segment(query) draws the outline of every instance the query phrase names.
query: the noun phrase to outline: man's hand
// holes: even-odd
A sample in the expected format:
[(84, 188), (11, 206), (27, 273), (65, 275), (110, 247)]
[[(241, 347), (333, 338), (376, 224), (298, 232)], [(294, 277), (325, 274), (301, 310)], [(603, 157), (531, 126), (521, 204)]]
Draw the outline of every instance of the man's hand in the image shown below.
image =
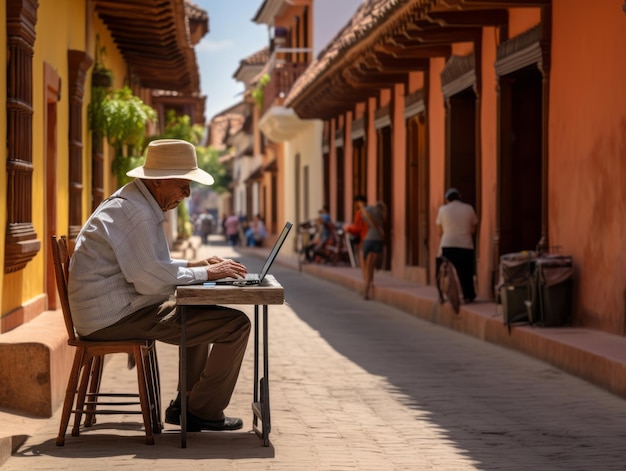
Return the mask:
[(226, 259), (209, 265), (207, 267), (207, 273), (209, 281), (227, 277), (238, 278), (243, 278), (247, 273), (246, 267), (240, 263), (230, 259)]
[(216, 256), (212, 256), (206, 259), (206, 260), (210, 265), (217, 264), (217, 263), (225, 261), (226, 260), (221, 258), (221, 257)]
[(225, 260), (220, 257), (216, 256), (215, 256), (208, 257), (210, 258), (194, 261), (189, 261), (188, 263), (188, 267), (195, 267), (206, 266), (216, 264), (225, 261)]

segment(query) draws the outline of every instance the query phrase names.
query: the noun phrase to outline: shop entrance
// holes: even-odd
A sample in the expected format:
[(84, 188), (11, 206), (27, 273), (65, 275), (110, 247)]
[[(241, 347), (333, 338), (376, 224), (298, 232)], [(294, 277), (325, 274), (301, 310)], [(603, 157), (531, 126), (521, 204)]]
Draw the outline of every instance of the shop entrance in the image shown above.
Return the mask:
[(532, 65), (500, 78), (500, 119), (499, 196), (499, 254), (503, 254), (536, 249), (541, 238), (542, 210), (542, 145), (542, 76), (536, 66)]

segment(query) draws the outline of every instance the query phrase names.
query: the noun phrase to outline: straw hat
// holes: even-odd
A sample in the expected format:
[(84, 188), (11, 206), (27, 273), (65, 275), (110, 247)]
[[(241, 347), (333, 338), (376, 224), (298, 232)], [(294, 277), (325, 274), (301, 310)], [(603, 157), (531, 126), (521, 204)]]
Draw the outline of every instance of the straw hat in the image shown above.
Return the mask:
[(203, 170), (198, 168), (195, 147), (187, 141), (175, 139), (162, 139), (150, 142), (147, 149), (144, 165), (131, 170), (127, 172), (127, 176), (143, 179), (183, 179), (192, 180), (207, 185), (212, 185), (215, 179), (209, 174)]

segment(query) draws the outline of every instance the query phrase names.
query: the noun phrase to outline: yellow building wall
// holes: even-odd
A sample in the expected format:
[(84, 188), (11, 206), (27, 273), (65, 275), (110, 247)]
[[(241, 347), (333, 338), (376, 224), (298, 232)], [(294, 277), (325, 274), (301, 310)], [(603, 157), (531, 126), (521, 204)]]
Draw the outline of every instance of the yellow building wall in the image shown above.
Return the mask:
[[(44, 295), (45, 269), (45, 255), (48, 248), (45, 233), (45, 206), (46, 177), (45, 170), (46, 102), (44, 64), (48, 64), (58, 75), (61, 81), (60, 98), (56, 107), (56, 133), (57, 155), (56, 183), (57, 213), (56, 228), (61, 229), (68, 227), (68, 133), (69, 110), (67, 74), (68, 70), (67, 53), (68, 49), (84, 50), (85, 38), (85, 13), (83, 0), (61, 0), (53, 2), (40, 2), (37, 14), (36, 35), (32, 65), (33, 80), (32, 159), (33, 166), (32, 183), (32, 222), (41, 246), (39, 253), (19, 272), (7, 275), (3, 278), (2, 309), (3, 315)], [(33, 309), (38, 310), (46, 306), (45, 300), (39, 300), (43, 303)], [(3, 207), (3, 228), (6, 223), (6, 208)], [(6, 106), (2, 106), (3, 113), (6, 113)], [(6, 135), (6, 126), (1, 130)], [(4, 179), (7, 172), (2, 172)], [(2, 25), (7, 24), (3, 18)]]
[[(32, 218), (34, 229), (41, 244), (40, 252), (21, 271), (7, 275), (0, 271), (0, 281), (2, 292), (0, 301), (2, 318), (23, 307), (25, 312), (23, 320), (27, 321), (47, 308), (45, 289), (46, 256), (49, 242), (45, 233), (46, 215), (46, 122), (45, 63), (60, 77), (60, 98), (56, 105), (56, 209), (55, 232), (66, 235), (69, 227), (69, 133), (68, 50), (83, 50), (94, 60), (96, 56), (96, 34), (106, 54), (100, 57), (105, 66), (113, 70), (114, 78), (114, 88), (121, 88), (127, 81), (127, 67), (108, 30), (85, 0), (56, 0), (39, 2), (37, 14), (36, 35), (32, 64), (33, 76), (33, 108), (32, 133), (33, 137)], [(91, 99), (91, 68), (87, 75), (83, 100), (83, 175), (82, 220), (86, 220), (91, 212), (92, 176), (91, 154), (92, 148), (91, 135), (88, 126), (88, 105)], [(111, 176), (111, 151), (105, 144), (104, 182), (105, 196), (117, 190), (117, 184)], [(2, 2), (0, 13), (1, 36), (6, 43), (6, 2)], [(5, 70), (0, 76), (1, 89), (6, 91), (6, 47), (1, 47), (0, 54)], [(0, 110), (2, 123), (6, 123), (6, 93), (0, 93)], [(6, 228), (7, 212), (6, 204), (0, 204), (0, 224)], [(6, 172), (0, 172), (0, 187), (6, 200)], [(6, 124), (0, 127), (0, 139), (6, 142)], [(5, 245), (3, 236), (0, 245), (0, 258), (4, 260)], [(0, 158), (6, 162), (6, 146), (0, 146)]]
[[(97, 15), (94, 14), (93, 21), (94, 39), (97, 35), (101, 51), (104, 47), (104, 54), (99, 54), (99, 60), (107, 68), (113, 71), (113, 89), (118, 89), (123, 87), (128, 82), (127, 67), (124, 58), (115, 44), (109, 31)], [(104, 166), (104, 190), (105, 198), (116, 190), (118, 185), (111, 171), (111, 161), (113, 157), (112, 149), (105, 143), (104, 148), (105, 155)], [(84, 199), (83, 207), (84, 221), (91, 214), (91, 138), (89, 141), (89, 154), (88, 165), (83, 166), (84, 171), (83, 180), (85, 187), (83, 194)], [(90, 97), (91, 77), (90, 74), (88, 78), (89, 97)], [(94, 50), (89, 52), (95, 60), (95, 38), (94, 40)]]

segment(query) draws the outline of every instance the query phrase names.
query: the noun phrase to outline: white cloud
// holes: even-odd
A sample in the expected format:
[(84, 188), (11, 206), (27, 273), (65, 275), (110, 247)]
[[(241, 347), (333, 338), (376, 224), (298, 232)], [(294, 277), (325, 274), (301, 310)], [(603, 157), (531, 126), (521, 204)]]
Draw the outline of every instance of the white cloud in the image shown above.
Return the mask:
[(232, 48), (234, 46), (234, 42), (229, 39), (225, 39), (216, 41), (208, 39), (202, 39), (196, 47), (196, 51), (201, 52), (206, 52), (211, 53)]

